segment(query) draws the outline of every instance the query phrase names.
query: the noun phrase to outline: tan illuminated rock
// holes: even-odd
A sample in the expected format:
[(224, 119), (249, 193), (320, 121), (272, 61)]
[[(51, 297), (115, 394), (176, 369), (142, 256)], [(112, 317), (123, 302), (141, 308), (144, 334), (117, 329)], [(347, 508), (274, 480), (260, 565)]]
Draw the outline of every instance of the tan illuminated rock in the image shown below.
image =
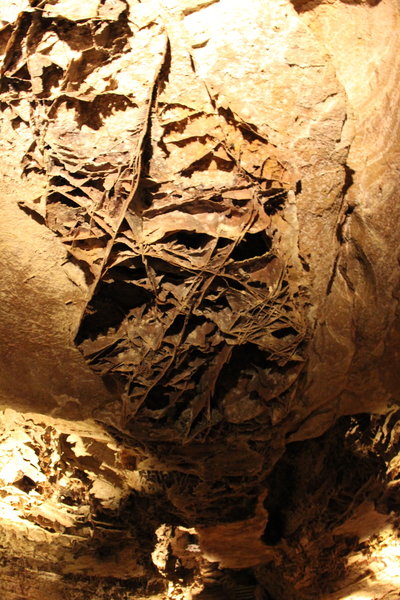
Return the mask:
[(1, 47), (0, 360), (0, 397), (2, 412), (0, 483), (3, 542), (0, 580), (7, 600), (44, 598), (130, 598), (254, 597), (269, 593), (274, 600), (386, 598), (398, 585), (390, 552), (397, 556), (397, 426), (399, 335), (399, 47), (399, 0), (340, 1), (235, 0), (52, 0), (40, 2), (16, 0), (0, 5)]

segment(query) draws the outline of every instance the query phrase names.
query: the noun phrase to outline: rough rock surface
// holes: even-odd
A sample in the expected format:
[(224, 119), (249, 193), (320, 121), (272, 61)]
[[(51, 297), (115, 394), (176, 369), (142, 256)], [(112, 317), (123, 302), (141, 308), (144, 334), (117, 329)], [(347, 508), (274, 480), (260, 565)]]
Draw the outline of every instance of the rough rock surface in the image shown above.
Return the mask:
[(398, 1), (204, 0), (15, 0), (0, 5), (1, 98), (0, 309), (1, 350), (0, 395), (1, 402), (0, 525), (2, 530), (0, 580), (5, 600), (52, 598), (250, 598), (282, 600), (391, 598), (398, 588), (398, 478), (399, 236), (399, 39), (400, 7)]

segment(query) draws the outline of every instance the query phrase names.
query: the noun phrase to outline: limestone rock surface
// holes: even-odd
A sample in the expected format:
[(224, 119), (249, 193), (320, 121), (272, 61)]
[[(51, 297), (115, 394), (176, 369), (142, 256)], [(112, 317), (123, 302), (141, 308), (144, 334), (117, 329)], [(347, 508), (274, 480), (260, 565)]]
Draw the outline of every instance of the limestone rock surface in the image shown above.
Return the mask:
[(399, 197), (400, 6), (398, 0), (247, 0), (246, 4), (229, 0), (16, 0), (0, 3), (1, 114), (0, 291), (0, 399), (1, 403), (0, 524), (2, 531), (0, 582), (5, 600), (120, 598), (259, 598), (278, 600), (382, 600), (397, 592), (398, 519), (399, 327)]

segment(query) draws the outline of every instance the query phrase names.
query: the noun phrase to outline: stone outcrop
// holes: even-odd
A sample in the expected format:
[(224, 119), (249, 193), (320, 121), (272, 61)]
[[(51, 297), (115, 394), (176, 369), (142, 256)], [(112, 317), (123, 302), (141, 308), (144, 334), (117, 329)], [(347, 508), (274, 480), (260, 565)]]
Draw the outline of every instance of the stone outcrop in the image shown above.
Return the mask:
[(203, 0), (42, 0), (18, 0), (1, 5), (1, 113), (0, 296), (1, 499), (2, 557), (0, 577), (6, 600), (57, 598), (265, 598), (280, 600), (387, 598), (399, 587), (393, 556), (398, 556), (397, 489), (399, 310), (399, 41), (399, 1)]

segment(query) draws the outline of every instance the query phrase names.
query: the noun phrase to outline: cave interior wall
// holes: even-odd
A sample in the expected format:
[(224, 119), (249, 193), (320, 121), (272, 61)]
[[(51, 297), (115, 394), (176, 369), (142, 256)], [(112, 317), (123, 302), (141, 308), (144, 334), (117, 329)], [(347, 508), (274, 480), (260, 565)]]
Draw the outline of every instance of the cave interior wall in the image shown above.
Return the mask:
[(399, 1), (250, 1), (245, 5), (227, 0), (131, 0), (31, 2), (23, 0), (0, 5), (1, 94), (0, 319), (1, 341), (0, 397), (1, 401), (0, 525), (2, 532), (0, 578), (5, 600), (56, 598), (211, 598), (226, 597), (282, 600), (388, 598), (399, 590), (398, 475), (399, 233), (399, 35)]

